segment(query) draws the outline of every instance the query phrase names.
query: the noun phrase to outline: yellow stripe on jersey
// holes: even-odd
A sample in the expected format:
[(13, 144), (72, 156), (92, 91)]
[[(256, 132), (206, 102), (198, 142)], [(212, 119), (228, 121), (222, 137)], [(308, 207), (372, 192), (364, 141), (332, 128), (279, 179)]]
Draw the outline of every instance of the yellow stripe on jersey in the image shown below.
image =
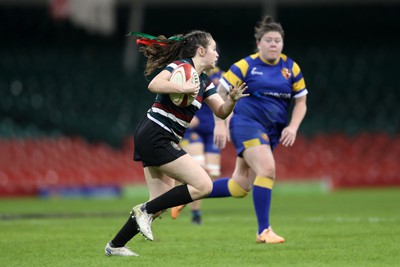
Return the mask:
[[(297, 92), (305, 88), (306, 87), (305, 82), (303, 77), (302, 79), (292, 85), (293, 91)], [(295, 61), (292, 68), (292, 70), (293, 76), (296, 77), (301, 71), (299, 66)]]
[(241, 71), (242, 76), (245, 76), (246, 72), (247, 73), (249, 66), (248, 62), (245, 60), (243, 59), (241, 60), (235, 64)]
[(230, 70), (226, 72), (223, 77), (232, 84), (236, 84), (239, 83), (239, 85), (242, 84), (242, 80), (232, 72)]
[[(237, 85), (235, 84), (241, 85), (243, 82), (244, 81), (240, 78), (230, 70), (229, 70), (224, 74), (224, 78), (232, 84), (233, 85)], [(243, 59), (234, 64), (240, 69), (242, 76), (243, 77), (244, 77), (249, 67), (248, 63)]]
[[(259, 56), (259, 53), (255, 54), (254, 54), (250, 57), (254, 59), (257, 57), (260, 57), (258, 58), (264, 63), (271, 66), (274, 66), (278, 64), (281, 58), (285, 61), (287, 60), (287, 57), (285, 55), (281, 54), (279, 58), (277, 58), (274, 62), (270, 62), (267, 60)], [(256, 57), (254, 57), (255, 55)]]
[(274, 179), (269, 177), (257, 176), (253, 184), (260, 187), (271, 189), (273, 188), (274, 180)]
[(300, 72), (300, 68), (296, 62), (295, 61), (292, 68), (292, 72), (295, 78)]
[(259, 139), (257, 138), (253, 138), (255, 139), (251, 139), (243, 142), (244, 147), (247, 148), (255, 146), (261, 145), (261, 143)]
[(302, 79), (292, 85), (293, 91), (295, 91), (296, 92), (301, 90), (305, 88), (305, 82), (303, 77)]
[(251, 55), (249, 56), (253, 59), (257, 59), (256, 58), (260, 57), (260, 53), (259, 52)]

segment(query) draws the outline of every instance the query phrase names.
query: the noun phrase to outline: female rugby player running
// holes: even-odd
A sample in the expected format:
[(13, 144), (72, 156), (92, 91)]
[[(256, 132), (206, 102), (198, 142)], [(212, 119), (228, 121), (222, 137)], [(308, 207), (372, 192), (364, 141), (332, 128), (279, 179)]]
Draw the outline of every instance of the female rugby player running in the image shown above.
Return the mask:
[[(192, 157), (179, 147), (179, 143), (196, 111), (199, 110), (204, 100), (217, 117), (224, 119), (231, 113), (237, 101), (247, 95), (242, 93), (248, 88), (243, 84), (230, 88), (229, 96), (225, 102), (217, 92), (210, 79), (204, 71), (214, 68), (218, 59), (217, 46), (210, 33), (202, 31), (193, 31), (185, 35), (177, 35), (168, 39), (163, 36), (156, 37), (138, 33), (132, 33), (137, 39), (137, 43), (142, 44), (139, 50), (147, 57), (145, 75), (153, 73), (157, 68), (165, 67), (149, 82), (148, 89), (157, 95), (153, 104), (137, 127), (134, 136), (134, 160), (142, 161), (145, 177), (149, 190), (150, 199), (145, 203), (134, 206), (127, 221), (113, 239), (105, 245), (105, 255), (130, 256), (139, 256), (124, 245), (140, 231), (148, 240), (153, 240), (151, 226), (153, 219), (169, 208), (189, 203), (207, 196), (212, 191), (212, 181), (207, 173)], [(194, 67), (199, 75), (200, 83), (193, 83), (193, 77), (183, 84), (176, 84), (170, 81), (172, 71), (181, 63), (189, 63)], [(197, 95), (196, 99), (188, 107), (181, 107), (174, 105), (169, 96), (170, 93), (179, 93)], [(175, 187), (175, 181), (180, 181), (181, 185)]]

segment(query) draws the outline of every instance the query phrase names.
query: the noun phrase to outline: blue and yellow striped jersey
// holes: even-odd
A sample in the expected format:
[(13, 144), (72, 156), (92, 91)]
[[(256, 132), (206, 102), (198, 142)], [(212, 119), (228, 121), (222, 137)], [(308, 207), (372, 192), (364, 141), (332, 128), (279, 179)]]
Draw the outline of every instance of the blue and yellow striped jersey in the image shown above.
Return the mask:
[(289, 107), (291, 99), (303, 96), (308, 93), (302, 73), (298, 64), (282, 53), (276, 64), (272, 64), (265, 61), (260, 57), (259, 53), (255, 53), (233, 64), (227, 72), (223, 76), (220, 81), (223, 86), (227, 89), (231, 85), (246, 83), (248, 87), (246, 91), (250, 96), (239, 100), (234, 110), (234, 115), (231, 121), (232, 126), (236, 125), (254, 127), (265, 129), (270, 129), (275, 134), (280, 135), (281, 131), (287, 124)]
[[(203, 100), (216, 92), (216, 88), (206, 73), (202, 73), (199, 75), (200, 83), (200, 89), (196, 98), (192, 103), (192, 104), (186, 107), (178, 107), (172, 102), (168, 94), (157, 94), (156, 98), (151, 108), (148, 110), (147, 117), (168, 131), (172, 132), (176, 137), (179, 142), (187, 128), (195, 113), (201, 108)], [(193, 66), (193, 61), (190, 59), (183, 59), (172, 62), (164, 68), (171, 72), (181, 63), (189, 63)]]

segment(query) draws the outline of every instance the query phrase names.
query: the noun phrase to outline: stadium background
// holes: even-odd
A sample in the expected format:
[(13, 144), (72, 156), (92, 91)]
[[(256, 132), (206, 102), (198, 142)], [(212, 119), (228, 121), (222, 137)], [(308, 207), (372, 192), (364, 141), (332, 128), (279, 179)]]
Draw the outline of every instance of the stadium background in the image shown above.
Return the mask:
[[(400, 134), (400, 112), (396, 103), (400, 95), (400, 86), (396, 79), (400, 45), (399, 24), (400, 1), (329, 1), (275, 1), (275, 5), (262, 6), (261, 1), (206, 1), (189, 4), (179, 1), (142, 1), (88, 1), (60, 0), (50, 1), (28, 0), (10, 1), (2, 0), (0, 6), (0, 196), (43, 195), (64, 190), (88, 194), (117, 192), (121, 186), (144, 183), (141, 166), (132, 161), (132, 133), (139, 119), (149, 107), (154, 97), (146, 88), (147, 82), (143, 74), (144, 58), (137, 53), (134, 41), (126, 36), (129, 31), (140, 30), (154, 35), (163, 34), (167, 36), (193, 29), (203, 29), (211, 32), (220, 46), (220, 65), (224, 70), (237, 60), (249, 54), (254, 48), (253, 27), (265, 13), (271, 13), (283, 25), (286, 35), (284, 52), (297, 61), (302, 69), (309, 91), (307, 116), (299, 132), (298, 140), (293, 148), (278, 148), (276, 152), (279, 180), (325, 180), (332, 188), (370, 186), (400, 186)], [(223, 151), (223, 175), (229, 175), (233, 169), (232, 146)], [(73, 13), (62, 9), (69, 4), (75, 8)]]

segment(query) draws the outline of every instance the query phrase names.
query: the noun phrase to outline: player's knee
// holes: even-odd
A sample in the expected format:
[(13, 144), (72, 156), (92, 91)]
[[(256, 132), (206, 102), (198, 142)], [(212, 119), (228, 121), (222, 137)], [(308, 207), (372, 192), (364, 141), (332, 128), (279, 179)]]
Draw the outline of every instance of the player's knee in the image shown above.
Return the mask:
[(248, 192), (249, 191), (244, 190), (235, 180), (231, 179), (228, 182), (228, 188), (230, 193), (232, 197), (238, 198), (242, 198), (247, 196)]
[(209, 195), (212, 191), (213, 187), (213, 183), (211, 179), (209, 181), (208, 179), (207, 188), (207, 195)]
[(270, 177), (265, 177), (257, 175), (255, 179), (253, 184), (257, 186), (265, 188), (272, 189), (274, 184), (274, 178)]
[(199, 189), (200, 192), (202, 196), (208, 196), (211, 192), (213, 188), (213, 184), (212, 180), (208, 178), (204, 181)]
[(272, 166), (264, 166), (263, 170), (257, 172), (257, 177), (264, 177), (274, 179), (274, 178), (276, 175), (276, 171), (275, 166), (271, 165)]

